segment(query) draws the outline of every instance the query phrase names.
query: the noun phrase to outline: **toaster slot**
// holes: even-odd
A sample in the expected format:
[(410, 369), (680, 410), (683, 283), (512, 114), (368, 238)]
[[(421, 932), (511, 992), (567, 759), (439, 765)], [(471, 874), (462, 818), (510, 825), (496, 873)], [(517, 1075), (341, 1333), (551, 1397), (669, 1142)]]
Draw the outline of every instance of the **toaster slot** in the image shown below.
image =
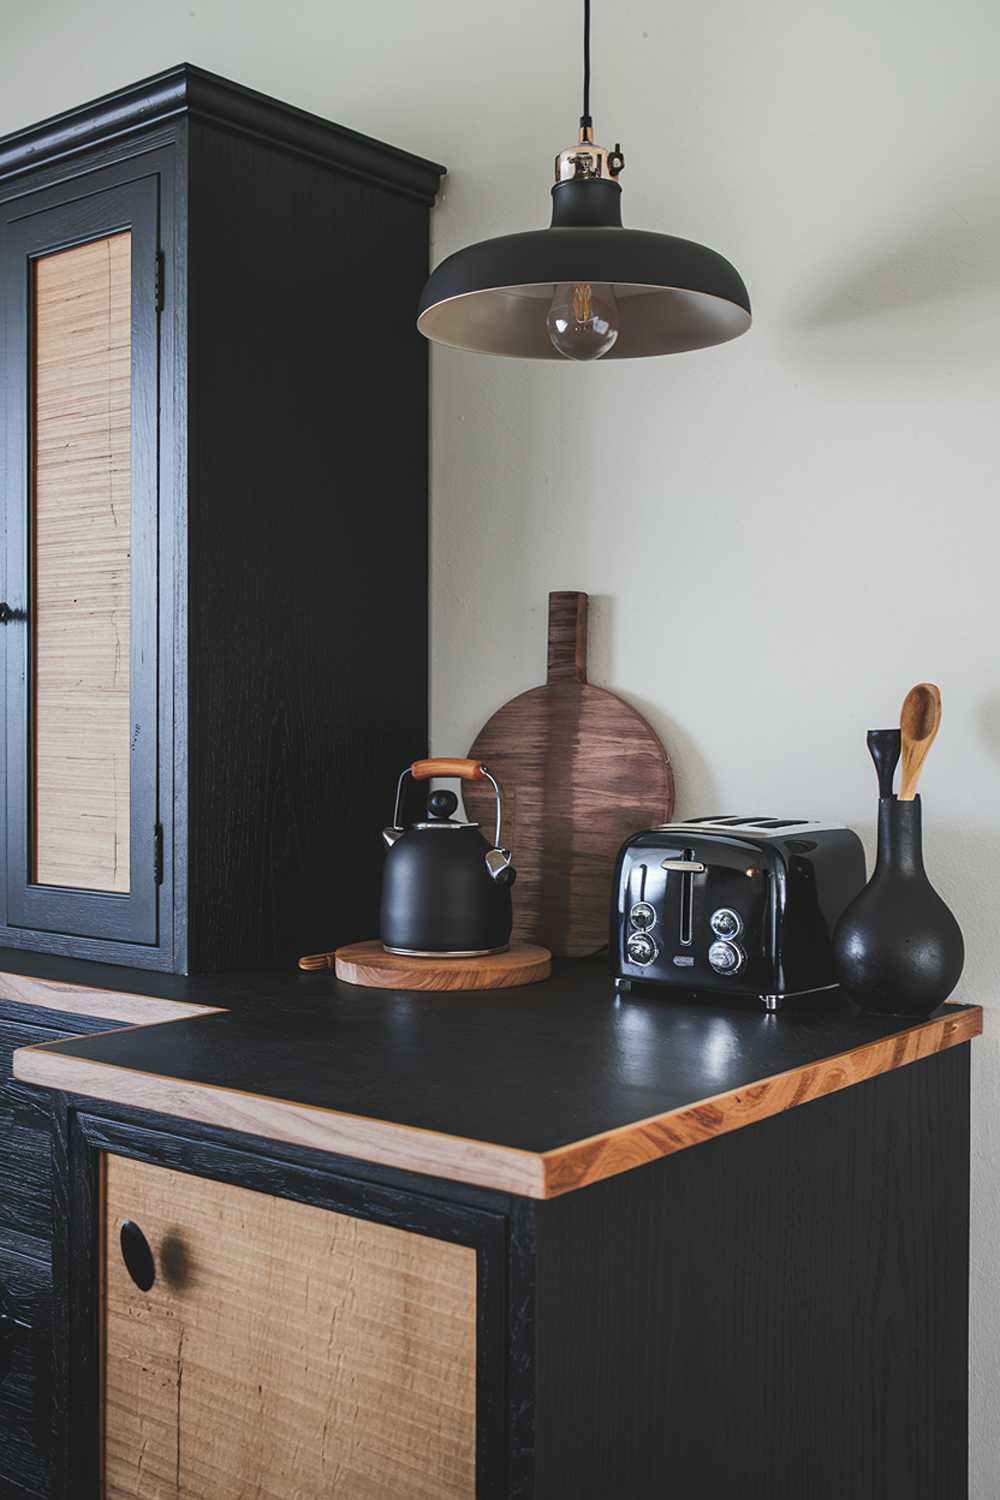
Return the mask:
[(679, 858), (667, 858), (661, 861), (661, 867), (667, 874), (668, 890), (672, 873), (680, 876), (678, 903), (679, 907), (677, 923), (678, 938), (681, 946), (688, 947), (692, 945), (694, 928), (694, 876), (705, 872), (705, 864), (695, 859), (694, 849), (684, 849)]
[(741, 825), (757, 826), (766, 819), (761, 817), (741, 815), (727, 815), (725, 816), (716, 816), (695, 820), (685, 820), (689, 823), (695, 822), (703, 826), (710, 825), (714, 827), (725, 828)]
[[(694, 872), (693, 868), (681, 872), (680, 907), (680, 917), (679, 932), (681, 945), (686, 947), (691, 945), (693, 938)], [(689, 862), (693, 862), (694, 850), (685, 850), (685, 857)]]
[(806, 825), (807, 820), (791, 820), (768, 817), (751, 820), (747, 820), (745, 826), (751, 830), (758, 830), (762, 829), (773, 830), (791, 827), (801, 827)]

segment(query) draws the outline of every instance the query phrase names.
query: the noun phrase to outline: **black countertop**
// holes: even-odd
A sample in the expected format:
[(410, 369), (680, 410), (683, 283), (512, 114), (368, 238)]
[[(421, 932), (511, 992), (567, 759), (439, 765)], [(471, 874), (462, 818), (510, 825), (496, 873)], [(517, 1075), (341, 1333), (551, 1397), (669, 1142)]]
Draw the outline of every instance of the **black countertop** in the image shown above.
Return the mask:
[[(518, 989), (462, 993), (394, 992), (349, 987), (325, 972), (165, 979), (104, 967), (98, 985), (92, 965), (76, 964), (77, 982), (100, 988), (116, 978), (121, 989), (223, 1008), (219, 1011), (60, 1042), (15, 1057), (18, 1077), (71, 1092), (134, 1103), (137, 1093), (129, 1074), (157, 1081), (157, 1110), (234, 1124), (223, 1097), (240, 1096), (240, 1129), (254, 1129), (252, 1100), (273, 1101), (316, 1131), (319, 1113), (449, 1138), (453, 1145), (478, 1143), (557, 1162), (572, 1148), (609, 1140), (627, 1167), (640, 1133), (646, 1139), (639, 1157), (645, 1160), (923, 1057), (982, 1029), (978, 1008), (946, 1006), (929, 1022), (865, 1015), (836, 992), (771, 1015), (755, 1005), (731, 1005), (652, 992), (616, 997), (603, 960), (557, 963), (551, 981)], [(260, 1113), (260, 1133), (281, 1135), (274, 1110)], [(440, 1170), (431, 1139), (426, 1139), (429, 1171)], [(38, 971), (38, 962), (19, 957), (20, 968)], [(656, 1126), (666, 1126), (666, 1139), (651, 1141)], [(69, 984), (67, 961), (60, 961), (60, 981)]]

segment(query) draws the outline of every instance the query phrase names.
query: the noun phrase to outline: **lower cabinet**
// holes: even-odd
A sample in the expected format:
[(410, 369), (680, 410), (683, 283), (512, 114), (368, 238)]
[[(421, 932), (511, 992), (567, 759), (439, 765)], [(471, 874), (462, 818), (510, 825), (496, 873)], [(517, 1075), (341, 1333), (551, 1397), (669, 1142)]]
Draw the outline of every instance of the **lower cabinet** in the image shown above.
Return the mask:
[[(53, 1133), (55, 1186), (52, 1500), (664, 1500), (967, 1500), (969, 1045), (962, 1046), (583, 1189), (535, 1202), (117, 1107), (111, 1114), (68, 1100)], [(0, 1500), (34, 1496), (30, 1368), (37, 1330), (47, 1318), (47, 1268), (2, 1249), (0, 1267), (14, 1356), (0, 1394)]]
[(102, 1300), (104, 1500), (238, 1500), (304, 1500), (335, 1495), (345, 1500), (472, 1500), (476, 1493), (477, 1251), (471, 1246), (109, 1153), (104, 1155), (104, 1274)]

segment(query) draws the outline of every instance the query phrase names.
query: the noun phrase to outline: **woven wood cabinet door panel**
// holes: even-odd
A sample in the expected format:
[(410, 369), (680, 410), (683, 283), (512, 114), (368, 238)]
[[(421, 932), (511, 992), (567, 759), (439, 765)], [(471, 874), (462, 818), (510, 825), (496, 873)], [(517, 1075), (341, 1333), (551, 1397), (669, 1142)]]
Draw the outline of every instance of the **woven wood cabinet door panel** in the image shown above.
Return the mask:
[[(104, 1415), (104, 1500), (232, 1500), (251, 1495), (267, 1500), (473, 1500), (475, 1490), (476, 1252), (467, 1247), (114, 1155), (105, 1156)], [(146, 1293), (133, 1284), (120, 1253), (120, 1228), (127, 1219), (139, 1225), (153, 1252), (157, 1279)]]
[(45, 256), (34, 261), (34, 447), (33, 520), (35, 733), (33, 879), (42, 884), (117, 892), (129, 890), (130, 818), (130, 506), (131, 235), (125, 232)]

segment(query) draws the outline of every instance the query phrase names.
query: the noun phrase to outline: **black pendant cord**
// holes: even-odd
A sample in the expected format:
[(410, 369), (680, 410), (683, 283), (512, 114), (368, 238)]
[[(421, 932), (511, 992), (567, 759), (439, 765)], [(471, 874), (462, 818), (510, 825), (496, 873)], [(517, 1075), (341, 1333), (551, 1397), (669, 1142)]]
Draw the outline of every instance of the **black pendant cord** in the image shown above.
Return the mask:
[(584, 42), (583, 111), (580, 122), (582, 128), (590, 128), (592, 124), (590, 109), (590, 81), (591, 67), (590, 54), (591, 0), (584, 0)]

